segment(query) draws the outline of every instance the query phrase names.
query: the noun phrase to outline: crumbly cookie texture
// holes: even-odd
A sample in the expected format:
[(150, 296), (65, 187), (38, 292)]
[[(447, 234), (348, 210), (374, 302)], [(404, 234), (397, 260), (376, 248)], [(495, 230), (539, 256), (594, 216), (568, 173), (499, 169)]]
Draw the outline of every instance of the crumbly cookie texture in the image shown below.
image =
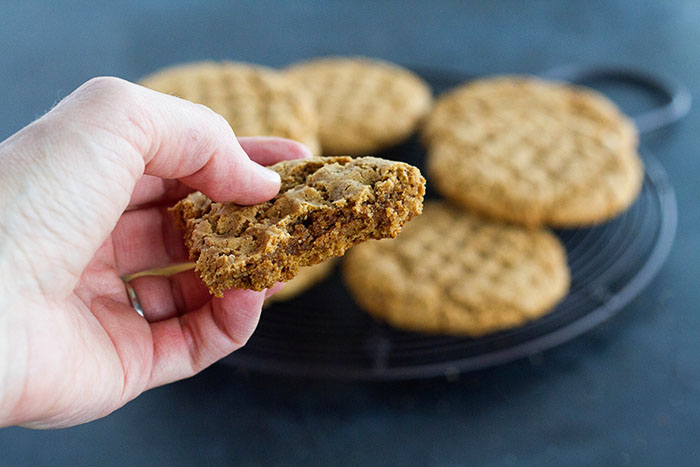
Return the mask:
[(352, 155), (373, 153), (406, 139), (415, 129), (420, 120), (427, 114), (432, 104), (432, 96), (429, 86), (419, 77), (405, 68), (382, 61), (358, 57), (350, 58), (335, 57), (312, 60), (292, 66), (284, 73), (300, 86), (310, 91), (315, 98), (320, 120), (320, 136), (323, 153), (327, 155), (339, 154)]
[(260, 291), (278, 282), (292, 280), (300, 267), (312, 265), (331, 257), (342, 255), (349, 247), (366, 240), (397, 236), (406, 222), (421, 213), (425, 182), (418, 169), (407, 164), (371, 157), (355, 158), (345, 157), (316, 158), (279, 162), (269, 168), (281, 174), (282, 186), (278, 195), (270, 201), (250, 206), (213, 202), (199, 191), (180, 201), (171, 209), (177, 225), (186, 231), (185, 240), (196, 270), (213, 295), (221, 296), (225, 290), (234, 287)]
[(530, 226), (547, 225), (562, 227), (586, 226), (607, 220), (625, 210), (634, 200), (639, 192), (643, 177), (643, 167), (637, 152), (637, 133), (635, 127), (607, 98), (592, 90), (522, 77), (502, 77), (475, 81), (460, 87), (440, 98), (426, 122), (422, 136), (428, 147), (427, 169), (429, 178), (439, 192), (456, 203), (498, 219)]
[(265, 305), (286, 301), (291, 299), (305, 292), (326, 278), (332, 271), (338, 259), (335, 257), (314, 265), (300, 268), (295, 276), (285, 284), (282, 290), (272, 295), (265, 300)]
[(318, 117), (312, 96), (280, 73), (275, 70), (255, 65), (230, 62), (196, 62), (163, 69), (142, 79), (140, 84), (155, 90), (177, 96), (207, 106), (224, 117), (230, 124), (237, 136), (276, 136), (292, 139), (307, 145), (313, 154), (320, 155), (320, 145), (318, 137)]
[(399, 328), (429, 333), (477, 336), (519, 326), (547, 313), (567, 294), (570, 280), (564, 249), (556, 236), (543, 229), (535, 230), (494, 222), (451, 206), (445, 202), (426, 202), (424, 213), (405, 228), (400, 237), (393, 241), (367, 242), (352, 249), (345, 257), (343, 276), (357, 303), (371, 314)]

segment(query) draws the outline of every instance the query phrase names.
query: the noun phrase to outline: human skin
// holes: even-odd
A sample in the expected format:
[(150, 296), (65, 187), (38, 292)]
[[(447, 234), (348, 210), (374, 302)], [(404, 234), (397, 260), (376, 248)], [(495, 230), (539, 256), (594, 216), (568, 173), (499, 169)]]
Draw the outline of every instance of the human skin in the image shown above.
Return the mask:
[(166, 208), (195, 188), (215, 200), (251, 204), (271, 199), (280, 189), (279, 175), (263, 167), (278, 161), (311, 156), (303, 145), (279, 138), (237, 138), (225, 120), (210, 109), (115, 78), (105, 77), (88, 81), (41, 118), (0, 144), (0, 377), (0, 426), (20, 424), (34, 429), (71, 426), (105, 416), (148, 389), (191, 376), (245, 344), (256, 327), (266, 292), (229, 289), (221, 299), (213, 298), (191, 270), (168, 277), (140, 277), (132, 282), (146, 315), (142, 318), (131, 306), (121, 276), (188, 260), (181, 233), (174, 230)]

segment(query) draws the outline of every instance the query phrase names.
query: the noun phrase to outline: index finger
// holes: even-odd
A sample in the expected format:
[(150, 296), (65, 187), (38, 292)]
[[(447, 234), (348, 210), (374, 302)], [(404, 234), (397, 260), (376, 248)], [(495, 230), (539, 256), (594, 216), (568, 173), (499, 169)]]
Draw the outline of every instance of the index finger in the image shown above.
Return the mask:
[[(131, 177), (132, 188), (144, 173), (166, 179), (177, 179), (217, 201), (230, 201), (242, 204), (252, 204), (264, 201), (274, 196), (279, 189), (279, 176), (250, 159), (239, 143), (227, 121), (207, 107), (165, 94), (114, 77), (103, 77), (90, 80), (57, 105), (44, 119), (55, 122), (61, 118), (72, 126), (92, 134), (103, 146), (107, 146), (116, 158), (117, 163), (128, 170)], [(79, 153), (75, 155), (89, 171), (95, 153)]]

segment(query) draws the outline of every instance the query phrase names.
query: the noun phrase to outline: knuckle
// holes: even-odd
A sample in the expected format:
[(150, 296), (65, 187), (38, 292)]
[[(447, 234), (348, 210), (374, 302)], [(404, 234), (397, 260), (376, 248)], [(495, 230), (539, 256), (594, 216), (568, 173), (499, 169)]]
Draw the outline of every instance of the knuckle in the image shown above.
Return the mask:
[(90, 79), (77, 89), (69, 99), (65, 110), (71, 111), (81, 119), (88, 119), (90, 125), (97, 126), (121, 138), (130, 144), (139, 152), (147, 151), (149, 146), (152, 132), (151, 123), (144, 109), (140, 95), (140, 87), (128, 81), (112, 76), (101, 76)]
[(76, 92), (76, 94), (85, 95), (102, 100), (102, 99), (111, 100), (118, 96), (120, 98), (129, 93), (129, 88), (134, 85), (124, 80), (116, 77), (108, 76), (101, 76), (99, 77), (94, 77), (83, 84)]
[(232, 131), (232, 128), (227, 119), (220, 114), (215, 112), (213, 110), (211, 111), (214, 115), (218, 126), (219, 126), (223, 129), (222, 130), (228, 131)]
[(72, 100), (82, 107), (86, 105), (98, 111), (106, 112), (110, 114), (116, 109), (122, 110), (135, 109), (139, 107), (139, 87), (134, 84), (120, 78), (109, 76), (102, 76), (90, 79), (77, 89), (72, 96)]
[(211, 124), (221, 131), (233, 131), (228, 121), (225, 117), (213, 110), (211, 108), (201, 104), (194, 104), (195, 106), (211, 119)]

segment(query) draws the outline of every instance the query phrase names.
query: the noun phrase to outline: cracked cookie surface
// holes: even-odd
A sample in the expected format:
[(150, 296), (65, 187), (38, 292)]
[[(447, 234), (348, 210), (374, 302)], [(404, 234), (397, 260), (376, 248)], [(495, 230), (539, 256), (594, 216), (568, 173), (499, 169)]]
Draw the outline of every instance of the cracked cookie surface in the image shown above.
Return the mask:
[(176, 224), (185, 231), (185, 242), (196, 265), (195, 269), (213, 295), (222, 296), (224, 290), (232, 287), (259, 290), (270, 288), (275, 282), (291, 280), (301, 266), (309, 266), (334, 256), (341, 256), (349, 247), (366, 240), (398, 236), (405, 222), (421, 213), (425, 182), (418, 169), (405, 163), (370, 157), (357, 158), (343, 157), (317, 157), (276, 163), (268, 168), (280, 173), (282, 186), (278, 195), (270, 201), (250, 206), (214, 202), (198, 191), (191, 194), (171, 208)]
[(643, 176), (643, 167), (637, 152), (637, 130), (609, 99), (593, 90), (525, 77), (499, 77), (470, 82), (442, 96), (427, 119), (422, 138), (428, 144), (427, 172), (431, 182), (440, 193), (454, 202), (493, 218), (530, 226), (545, 225), (560, 227), (586, 226), (607, 220), (623, 211), (633, 202), (640, 190)]
[(343, 277), (356, 302), (369, 313), (399, 328), (429, 333), (477, 336), (522, 325), (547, 313), (567, 294), (570, 280), (564, 249), (557, 237), (543, 229), (530, 230), (518, 226), (498, 223), (463, 211), (444, 202), (426, 202), (422, 216), (406, 226), (400, 237), (392, 241), (369, 242), (353, 248), (346, 256), (343, 267)]

